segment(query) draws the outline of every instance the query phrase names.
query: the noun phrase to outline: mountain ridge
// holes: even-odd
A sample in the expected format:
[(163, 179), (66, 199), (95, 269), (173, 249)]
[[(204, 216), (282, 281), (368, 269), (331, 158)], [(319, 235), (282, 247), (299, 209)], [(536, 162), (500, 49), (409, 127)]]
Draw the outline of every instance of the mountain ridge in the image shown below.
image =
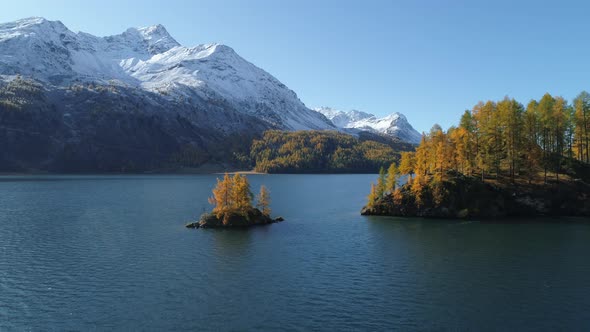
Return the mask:
[(140, 28), (130, 28), (118, 35), (98, 37), (82, 32), (74, 33), (59, 21), (50, 21), (43, 18), (32, 17), (0, 25), (0, 75), (23, 75), (43, 82), (61, 87), (80, 82), (127, 85), (147, 91), (160, 93), (171, 98), (201, 98), (214, 101), (222, 99), (236, 111), (255, 116), (275, 127), (286, 130), (335, 129), (327, 119), (306, 107), (292, 91), (270, 74), (242, 58), (231, 47), (221, 44), (203, 44), (192, 47), (186, 47), (179, 44), (161, 24)]
[[(188, 47), (180, 45), (162, 25), (128, 29), (117, 35), (101, 37), (82, 32), (72, 32), (62, 22), (35, 17), (0, 24), (0, 141), (6, 147), (0, 150), (0, 172), (130, 172), (161, 171), (217, 165), (223, 168), (248, 167), (252, 142), (268, 130), (296, 131), (303, 130), (319, 130), (338, 131), (353, 134), (358, 140), (378, 142), (396, 147), (407, 147), (387, 133), (338, 128), (324, 115), (305, 106), (294, 92), (270, 74), (239, 56), (231, 47), (221, 44), (204, 44)], [(357, 111), (349, 114), (359, 121), (375, 116)]]
[(324, 114), (337, 127), (343, 129), (352, 129), (368, 131), (387, 135), (395, 137), (403, 141), (415, 144), (419, 143), (422, 135), (414, 129), (403, 114), (396, 112), (380, 118), (373, 114), (355, 110), (343, 111), (324, 106), (320, 107), (314, 108), (315, 111)]

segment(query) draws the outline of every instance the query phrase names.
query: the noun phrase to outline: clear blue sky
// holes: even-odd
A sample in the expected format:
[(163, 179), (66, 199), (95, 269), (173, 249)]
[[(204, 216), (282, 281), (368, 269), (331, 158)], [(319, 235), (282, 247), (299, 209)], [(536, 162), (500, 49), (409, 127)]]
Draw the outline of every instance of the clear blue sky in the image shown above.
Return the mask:
[(267, 0), (213, 0), (71, 1), (59, 0), (45, 1), (20, 0), (3, 2), (0, 11), (0, 21), (5, 22), (31, 16), (41, 16), (54, 20), (60, 20), (71, 29), (103, 36), (117, 34), (132, 26), (142, 26), (162, 23), (180, 43), (188, 46), (210, 42), (226, 43), (248, 60), (268, 71), (296, 92), (307, 107), (330, 106), (340, 109), (357, 109), (381, 115), (397, 111), (404, 113), (419, 131), (426, 131), (436, 122), (445, 127), (457, 123), (460, 114), (480, 100), (501, 98), (507, 94), (524, 103), (547, 92), (563, 96), (570, 100), (581, 90), (590, 88), (590, 6), (583, 2), (551, 1), (406, 1)]

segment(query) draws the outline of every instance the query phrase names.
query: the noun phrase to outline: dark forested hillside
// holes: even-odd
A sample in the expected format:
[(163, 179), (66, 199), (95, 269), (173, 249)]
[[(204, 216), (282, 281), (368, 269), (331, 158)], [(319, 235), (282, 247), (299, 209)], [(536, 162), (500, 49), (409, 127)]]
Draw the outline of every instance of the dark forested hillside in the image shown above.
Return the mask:
[(271, 126), (258, 118), (233, 111), (221, 99), (214, 103), (196, 98), (172, 100), (166, 96), (117, 85), (75, 84), (68, 87), (55, 87), (27, 79), (17, 78), (11, 81), (0, 83), (0, 172), (53, 172), (60, 173), (176, 171), (204, 167), (216, 171), (257, 166), (257, 170), (267, 172), (373, 172), (397, 159), (397, 151), (414, 149), (411, 144), (402, 143), (390, 137), (360, 132), (359, 138), (334, 132), (288, 132), (272, 131), (262, 136)]
[[(139, 172), (159, 170), (176, 170), (180, 168), (195, 168), (208, 163), (231, 164), (235, 153), (247, 153), (253, 138), (268, 129), (269, 125), (251, 116), (228, 111), (221, 100), (218, 104), (196, 99), (171, 101), (157, 94), (118, 86), (88, 84), (59, 88), (42, 85), (34, 81), (17, 78), (0, 86), (0, 172)], [(220, 128), (219, 123), (234, 128), (232, 132)]]

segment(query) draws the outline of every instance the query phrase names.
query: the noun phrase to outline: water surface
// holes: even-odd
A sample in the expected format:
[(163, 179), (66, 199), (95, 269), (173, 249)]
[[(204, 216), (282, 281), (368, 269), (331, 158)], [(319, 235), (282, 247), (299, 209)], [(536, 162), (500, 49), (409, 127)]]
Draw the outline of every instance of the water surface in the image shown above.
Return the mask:
[(273, 212), (286, 218), (286, 222), (247, 230), (186, 230), (183, 225), (210, 208), (206, 202), (216, 178), (212, 175), (183, 176), (70, 176), (0, 177), (0, 330), (269, 330), (517, 330), (521, 331), (590, 330), (590, 223), (572, 218), (542, 222), (511, 224), (367, 217), (358, 215), (374, 175), (249, 175), (254, 188), (264, 183), (271, 191)]

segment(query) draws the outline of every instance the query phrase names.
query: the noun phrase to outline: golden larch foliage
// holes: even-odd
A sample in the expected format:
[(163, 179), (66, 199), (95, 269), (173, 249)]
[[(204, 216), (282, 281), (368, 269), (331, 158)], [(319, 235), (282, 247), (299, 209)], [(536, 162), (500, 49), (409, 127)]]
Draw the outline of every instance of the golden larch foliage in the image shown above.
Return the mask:
[(412, 176), (414, 172), (415, 164), (415, 153), (411, 152), (402, 152), (399, 167), (399, 172), (402, 174), (408, 174), (409, 177), (408, 182), (412, 182)]
[(253, 196), (251, 192), (249, 182), (246, 177), (239, 174), (235, 174), (232, 180), (233, 185), (232, 188), (232, 203), (231, 207), (233, 210), (243, 214), (247, 212), (248, 209), (252, 207), (252, 200)]
[(269, 216), (270, 216), (271, 212), (270, 205), (270, 193), (266, 186), (262, 185), (260, 188), (260, 191), (257, 198), (257, 205), (258, 207), (264, 215)]
[(231, 212), (245, 214), (252, 206), (252, 202), (253, 196), (251, 192), (249, 183), (246, 177), (238, 174), (231, 177), (227, 174), (225, 174), (222, 180), (217, 179), (217, 186), (212, 190), (213, 196), (209, 198), (209, 203), (213, 205), (214, 207), (212, 212), (219, 218)]
[(371, 188), (370, 193), (367, 198), (368, 201), (367, 204), (368, 207), (373, 207), (375, 204), (378, 198), (377, 191), (376, 187), (374, 183), (371, 183)]
[(393, 193), (396, 188), (397, 183), (399, 176), (399, 171), (395, 163), (392, 163), (388, 169), (386, 179), (386, 191), (390, 193)]
[(213, 196), (209, 198), (209, 203), (213, 205), (214, 207), (212, 212), (219, 218), (231, 210), (232, 206), (233, 199), (232, 195), (233, 191), (233, 181), (227, 173), (224, 176), (223, 180), (217, 179), (217, 183), (216, 187), (212, 190)]

